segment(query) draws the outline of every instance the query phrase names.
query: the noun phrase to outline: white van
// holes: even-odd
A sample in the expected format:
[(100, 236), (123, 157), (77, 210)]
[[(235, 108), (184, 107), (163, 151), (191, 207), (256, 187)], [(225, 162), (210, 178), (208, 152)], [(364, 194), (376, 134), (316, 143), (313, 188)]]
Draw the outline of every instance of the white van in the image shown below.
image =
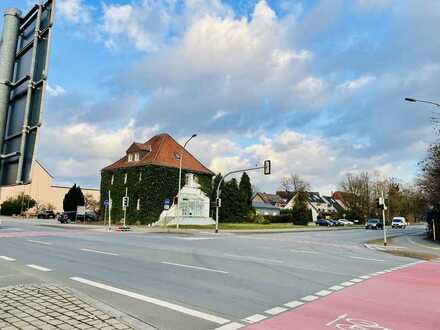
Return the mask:
[(394, 228), (400, 228), (405, 229), (407, 227), (407, 223), (405, 218), (403, 217), (394, 217), (392, 221), (391, 227)]

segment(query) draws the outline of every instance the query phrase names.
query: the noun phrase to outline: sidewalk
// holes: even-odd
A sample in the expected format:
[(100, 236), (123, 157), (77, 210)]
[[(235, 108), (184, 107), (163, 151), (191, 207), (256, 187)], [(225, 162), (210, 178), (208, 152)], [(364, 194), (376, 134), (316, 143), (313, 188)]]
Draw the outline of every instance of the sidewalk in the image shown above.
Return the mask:
[(397, 329), (402, 330), (439, 329), (438, 316), (440, 312), (439, 298), (440, 294), (440, 263), (428, 262), (422, 262), (412, 266), (375, 276), (371, 275), (365, 280), (352, 286), (333, 292), (325, 292), (326, 296), (311, 302), (298, 302), (295, 309), (290, 310), (272, 318), (245, 328), (249, 330), (267, 330), (298, 329), (309, 330), (323, 329), (327, 330), (336, 329)]
[(30, 330), (39, 329), (43, 330), (58, 329), (99, 329), (108, 330), (117, 329), (124, 330), (133, 329), (135, 328), (123, 319), (123, 315), (107, 306), (96, 302), (92, 302), (89, 298), (81, 297), (70, 289), (51, 284), (38, 284), (33, 285), (21, 285), (3, 288), (0, 288), (0, 329), (8, 330), (17, 329)]

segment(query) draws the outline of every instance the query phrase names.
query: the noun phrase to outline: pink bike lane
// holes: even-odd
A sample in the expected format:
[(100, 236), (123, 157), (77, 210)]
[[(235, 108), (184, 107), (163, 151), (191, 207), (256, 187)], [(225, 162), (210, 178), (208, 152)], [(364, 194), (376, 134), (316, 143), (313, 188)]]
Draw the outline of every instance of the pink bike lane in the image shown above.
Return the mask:
[(308, 303), (267, 320), (245, 327), (249, 330), (314, 329), (349, 329), (353, 330), (382, 329), (407, 330), (440, 329), (440, 263), (430, 262), (423, 262), (415, 265), (378, 276), (372, 278), (312, 302)]

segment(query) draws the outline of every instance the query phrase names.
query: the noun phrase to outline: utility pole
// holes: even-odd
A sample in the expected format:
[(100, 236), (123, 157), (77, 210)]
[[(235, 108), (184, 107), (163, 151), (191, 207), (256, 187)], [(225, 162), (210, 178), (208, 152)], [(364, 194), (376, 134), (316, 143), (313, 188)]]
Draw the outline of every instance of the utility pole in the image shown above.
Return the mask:
[(2, 39), (2, 44), (0, 50), (0, 150), (2, 150), (3, 141), (6, 125), (7, 116), (11, 87), (13, 79), (14, 65), (16, 54), (21, 18), (21, 12), (17, 9), (11, 8), (4, 11), (4, 15)]
[[(125, 205), (124, 208), (124, 213), (123, 224), (123, 228), (127, 227), (126, 226), (126, 221), (127, 209), (128, 205)], [(126, 191), (125, 196), (126, 200), (128, 197), (128, 187), (126, 187)]]
[(111, 192), (109, 189), (108, 194), (109, 208), (108, 225), (108, 231), (111, 231), (111, 215), (112, 205)]

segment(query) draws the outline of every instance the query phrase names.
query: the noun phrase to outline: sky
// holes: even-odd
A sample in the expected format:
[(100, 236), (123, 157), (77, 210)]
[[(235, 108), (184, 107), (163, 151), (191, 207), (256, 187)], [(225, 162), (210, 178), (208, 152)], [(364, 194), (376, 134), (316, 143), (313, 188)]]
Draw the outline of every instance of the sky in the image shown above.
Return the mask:
[[(440, 18), (440, 0), (179, 0), (58, 0), (49, 72), (47, 100), (37, 157), (61, 184), (79, 184), (86, 187), (99, 187), (100, 169), (119, 159), (133, 141), (144, 142), (156, 133), (167, 132), (182, 143), (195, 132), (199, 135), (187, 145), (189, 150), (215, 173), (259, 165), (266, 159), (272, 159), (273, 175), (265, 176), (259, 171), (250, 173), (254, 184), (262, 191), (276, 191), (283, 176), (296, 173), (309, 182), (314, 190), (326, 193), (336, 190), (345, 174), (367, 171), (383, 176), (397, 177), (406, 182), (412, 182), (419, 173), (418, 162), (425, 157), (428, 145), (436, 140), (431, 121), (434, 109), (428, 105), (402, 101), (407, 96), (440, 101), (440, 40), (437, 35)], [(17, 7), (27, 11), (36, 0), (1, 0), (0, 8)]]

